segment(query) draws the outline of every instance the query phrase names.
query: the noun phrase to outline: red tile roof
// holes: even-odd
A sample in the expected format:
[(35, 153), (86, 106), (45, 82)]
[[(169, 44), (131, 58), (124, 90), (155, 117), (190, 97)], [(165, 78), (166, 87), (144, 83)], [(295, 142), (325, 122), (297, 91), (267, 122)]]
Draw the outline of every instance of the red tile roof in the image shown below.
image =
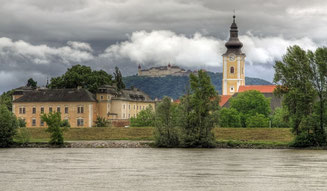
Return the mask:
[(242, 92), (252, 90), (256, 90), (261, 92), (262, 93), (273, 93), (273, 92), (276, 87), (276, 85), (247, 85), (245, 86), (239, 86), (239, 88), (238, 92)]
[(222, 107), (232, 96), (233, 95), (221, 95), (221, 97), (219, 105)]

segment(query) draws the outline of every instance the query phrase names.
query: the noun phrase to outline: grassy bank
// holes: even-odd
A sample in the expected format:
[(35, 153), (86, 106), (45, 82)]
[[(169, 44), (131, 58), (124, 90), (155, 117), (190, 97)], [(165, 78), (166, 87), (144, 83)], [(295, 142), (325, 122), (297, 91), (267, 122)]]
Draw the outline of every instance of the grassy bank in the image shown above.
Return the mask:
[[(293, 137), (289, 129), (281, 128), (215, 128), (214, 131), (218, 144), (222, 147), (256, 147), (261, 145), (269, 147), (271, 146), (282, 147), (288, 145), (292, 141)], [(109, 128), (72, 128), (65, 132), (64, 135), (66, 141), (94, 140), (153, 140), (153, 127), (131, 127), (127, 128), (119, 127), (111, 127)], [(31, 142), (47, 142), (49, 139), (49, 134), (45, 132), (45, 128), (28, 128), (28, 131), (31, 136)]]

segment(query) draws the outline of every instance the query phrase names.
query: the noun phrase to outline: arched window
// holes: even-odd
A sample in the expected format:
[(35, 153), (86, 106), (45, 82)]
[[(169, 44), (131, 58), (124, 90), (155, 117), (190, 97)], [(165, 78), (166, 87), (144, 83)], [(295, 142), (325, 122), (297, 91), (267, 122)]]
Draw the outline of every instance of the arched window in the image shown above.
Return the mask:
[(230, 73), (234, 73), (234, 67), (231, 67), (230, 69)]

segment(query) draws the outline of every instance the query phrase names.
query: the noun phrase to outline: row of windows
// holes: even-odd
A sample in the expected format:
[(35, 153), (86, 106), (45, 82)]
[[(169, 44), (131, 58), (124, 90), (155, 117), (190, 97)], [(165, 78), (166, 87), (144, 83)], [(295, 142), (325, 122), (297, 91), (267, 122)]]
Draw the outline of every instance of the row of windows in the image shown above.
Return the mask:
[[(77, 113), (84, 113), (84, 107), (82, 106), (78, 106), (77, 109)], [(20, 107), (19, 109), (19, 113), (21, 114), (25, 114), (26, 112), (26, 111), (25, 107)], [(69, 107), (66, 106), (64, 109), (64, 113), (67, 114), (69, 113)], [(36, 114), (37, 109), (35, 108), (37, 107), (33, 107), (32, 110), (32, 114)], [(59, 106), (56, 108), (56, 112), (61, 112), (61, 108)], [(44, 113), (44, 107), (41, 107), (40, 109), (40, 113)], [(49, 107), (49, 113), (52, 113), (53, 112), (53, 108), (51, 107)]]
[[(123, 114), (123, 119), (125, 119), (126, 118), (126, 114), (124, 112)], [(128, 118), (132, 117), (130, 116), (132, 115), (128, 114)], [(136, 117), (136, 114), (134, 114), (134, 117)]]
[[(84, 119), (82, 118), (78, 118), (77, 121), (77, 126), (84, 126)], [(37, 122), (37, 121), (34, 117), (32, 120), (32, 126), (36, 126)], [(44, 126), (44, 121), (42, 120), (40, 120), (40, 125), (41, 127)], [(69, 119), (64, 119), (67, 120)]]
[[(143, 106), (138, 106), (134, 105), (134, 111), (135, 109), (137, 110), (141, 109), (139, 110), (144, 110), (145, 108), (145, 106), (141, 107)], [(131, 109), (131, 105), (128, 105), (129, 111)], [(125, 105), (124, 103), (122, 107), (123, 107), (123, 108), (124, 110), (126, 106)]]

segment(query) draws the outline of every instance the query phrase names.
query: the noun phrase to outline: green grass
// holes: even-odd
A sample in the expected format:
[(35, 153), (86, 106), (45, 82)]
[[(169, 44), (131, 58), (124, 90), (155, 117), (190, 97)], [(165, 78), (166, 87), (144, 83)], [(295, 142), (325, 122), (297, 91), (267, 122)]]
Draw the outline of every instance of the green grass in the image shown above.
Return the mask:
[[(254, 146), (258, 145), (273, 146), (286, 146), (293, 140), (293, 136), (289, 129), (285, 128), (216, 128), (213, 130), (218, 144), (223, 144), (237, 147), (237, 145), (243, 145)], [(121, 127), (116, 127), (102, 128), (96, 127), (98, 128), (72, 128), (65, 132), (64, 135), (65, 141), (93, 140), (153, 140), (153, 127), (131, 127), (127, 128)], [(28, 131), (31, 136), (30, 142), (49, 142), (49, 134), (45, 132), (45, 128), (28, 128)]]

